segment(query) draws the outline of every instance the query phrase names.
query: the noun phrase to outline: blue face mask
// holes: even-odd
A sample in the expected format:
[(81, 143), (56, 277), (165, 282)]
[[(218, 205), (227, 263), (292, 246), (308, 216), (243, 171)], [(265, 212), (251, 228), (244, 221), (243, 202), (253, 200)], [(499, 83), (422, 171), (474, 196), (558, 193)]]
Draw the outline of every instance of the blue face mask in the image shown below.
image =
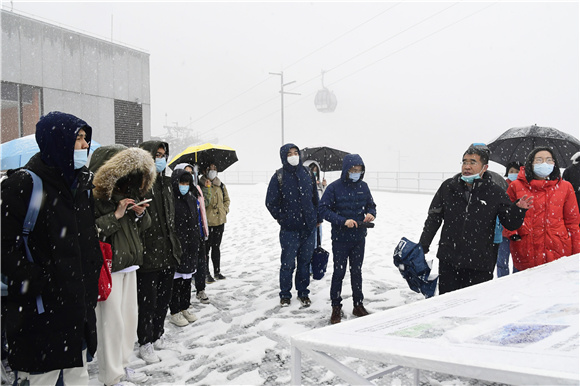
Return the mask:
[(475, 174), (475, 175), (466, 176), (462, 175), (461, 178), (464, 181), (469, 184), (473, 184), (474, 181), (481, 178), (479, 174)]
[(541, 178), (545, 178), (551, 174), (554, 168), (554, 164), (548, 164), (544, 162), (545, 163), (539, 164), (534, 164), (533, 167), (534, 174)]
[(509, 174), (508, 175), (508, 179), (512, 181), (515, 181), (517, 179), (518, 173), (511, 173)]
[(166, 158), (162, 157), (164, 158), (156, 158), (155, 160), (156, 170), (159, 174), (160, 173), (164, 171), (167, 165), (167, 161)]
[(358, 172), (354, 173), (349, 173), (349, 179), (354, 182), (357, 182), (359, 180), (362, 173), (361, 172)]
[(79, 150), (74, 150), (74, 169), (79, 169), (86, 165), (88, 158), (88, 153), (87, 149), (83, 149)]
[(180, 194), (185, 195), (189, 192), (190, 186), (188, 185), (179, 185)]

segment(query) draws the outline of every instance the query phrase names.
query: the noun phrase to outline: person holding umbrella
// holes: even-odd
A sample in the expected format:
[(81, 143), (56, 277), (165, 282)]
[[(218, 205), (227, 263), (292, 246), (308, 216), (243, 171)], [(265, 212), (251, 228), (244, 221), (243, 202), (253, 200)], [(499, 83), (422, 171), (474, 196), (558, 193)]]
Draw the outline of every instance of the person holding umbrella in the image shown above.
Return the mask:
[(515, 268), (520, 271), (550, 262), (565, 256), (569, 256), (580, 252), (580, 215), (574, 189), (568, 181), (562, 180), (558, 161), (549, 147), (538, 147), (530, 152), (524, 165), (520, 170), (517, 179), (511, 183), (508, 189), (508, 195), (513, 202), (527, 195), (534, 195), (534, 205), (527, 212), (522, 226), (510, 233), (510, 248)]
[(222, 280), (227, 278), (221, 272), (221, 253), (220, 248), (225, 226), (227, 213), (229, 213), (230, 199), (228, 192), (225, 186), (217, 176), (218, 172), (215, 162), (210, 162), (204, 171), (203, 175), (200, 179), (200, 183), (204, 192), (204, 196), (210, 197), (209, 202), (206, 209), (206, 213), (209, 226), (209, 235), (206, 253), (211, 258), (214, 270), (214, 276), (212, 277), (209, 270), (209, 258), (207, 262), (206, 281), (211, 284), (215, 279)]

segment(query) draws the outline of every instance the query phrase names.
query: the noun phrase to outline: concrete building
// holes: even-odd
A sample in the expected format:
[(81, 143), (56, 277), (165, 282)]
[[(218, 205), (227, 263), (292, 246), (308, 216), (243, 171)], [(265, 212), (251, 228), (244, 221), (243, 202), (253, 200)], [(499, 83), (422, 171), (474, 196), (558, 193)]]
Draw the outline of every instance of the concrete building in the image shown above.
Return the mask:
[(118, 143), (133, 147), (151, 137), (150, 77), (149, 58), (148, 53), (70, 30), (11, 12), (2, 10), (1, 15), (2, 38), (1, 43), (1, 143), (34, 133), (36, 123), (43, 114), (56, 110), (73, 114), (85, 120), (93, 129), (93, 139), (104, 145)]

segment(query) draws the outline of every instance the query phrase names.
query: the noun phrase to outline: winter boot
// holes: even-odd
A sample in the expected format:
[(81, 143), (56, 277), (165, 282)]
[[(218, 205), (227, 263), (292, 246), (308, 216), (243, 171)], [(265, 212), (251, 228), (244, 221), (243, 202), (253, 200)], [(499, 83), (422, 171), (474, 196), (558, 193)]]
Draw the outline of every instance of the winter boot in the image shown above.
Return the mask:
[(331, 324), (336, 324), (341, 322), (341, 310), (342, 306), (340, 305), (338, 306), (334, 306), (332, 307)]
[(360, 317), (365, 316), (369, 314), (368, 312), (362, 304), (354, 306), (353, 311), (353, 315)]

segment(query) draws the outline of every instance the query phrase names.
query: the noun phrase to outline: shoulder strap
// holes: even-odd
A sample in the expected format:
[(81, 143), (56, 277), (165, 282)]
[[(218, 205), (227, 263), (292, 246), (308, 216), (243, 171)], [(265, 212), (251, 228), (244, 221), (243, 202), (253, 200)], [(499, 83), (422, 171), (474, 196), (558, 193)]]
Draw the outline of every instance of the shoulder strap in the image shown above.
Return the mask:
[(283, 168), (279, 168), (281, 169), (277, 169), (276, 172), (277, 179), (280, 187), (282, 186)]
[(223, 182), (220, 184), (220, 187), (222, 191), (223, 197), (225, 197), (225, 193), (224, 186), (225, 186)]
[(29, 203), (28, 209), (24, 220), (23, 229), (23, 234), (27, 236), (34, 228), (40, 209), (41, 204), (42, 200), (42, 194), (43, 186), (42, 179), (38, 175), (31, 171), (27, 169), (21, 169), (28, 173), (32, 177), (33, 181), (33, 188)]
[[(42, 179), (32, 171), (27, 169), (21, 169), (27, 173), (33, 178), (33, 188), (29, 203), (28, 209), (23, 224), (23, 240), (27, 259), (31, 262), (34, 262), (28, 245), (28, 237), (30, 233), (34, 228), (40, 209), (42, 201), (42, 196), (43, 186)], [(40, 295), (37, 295), (36, 300), (38, 315), (45, 312), (42, 299)]]

